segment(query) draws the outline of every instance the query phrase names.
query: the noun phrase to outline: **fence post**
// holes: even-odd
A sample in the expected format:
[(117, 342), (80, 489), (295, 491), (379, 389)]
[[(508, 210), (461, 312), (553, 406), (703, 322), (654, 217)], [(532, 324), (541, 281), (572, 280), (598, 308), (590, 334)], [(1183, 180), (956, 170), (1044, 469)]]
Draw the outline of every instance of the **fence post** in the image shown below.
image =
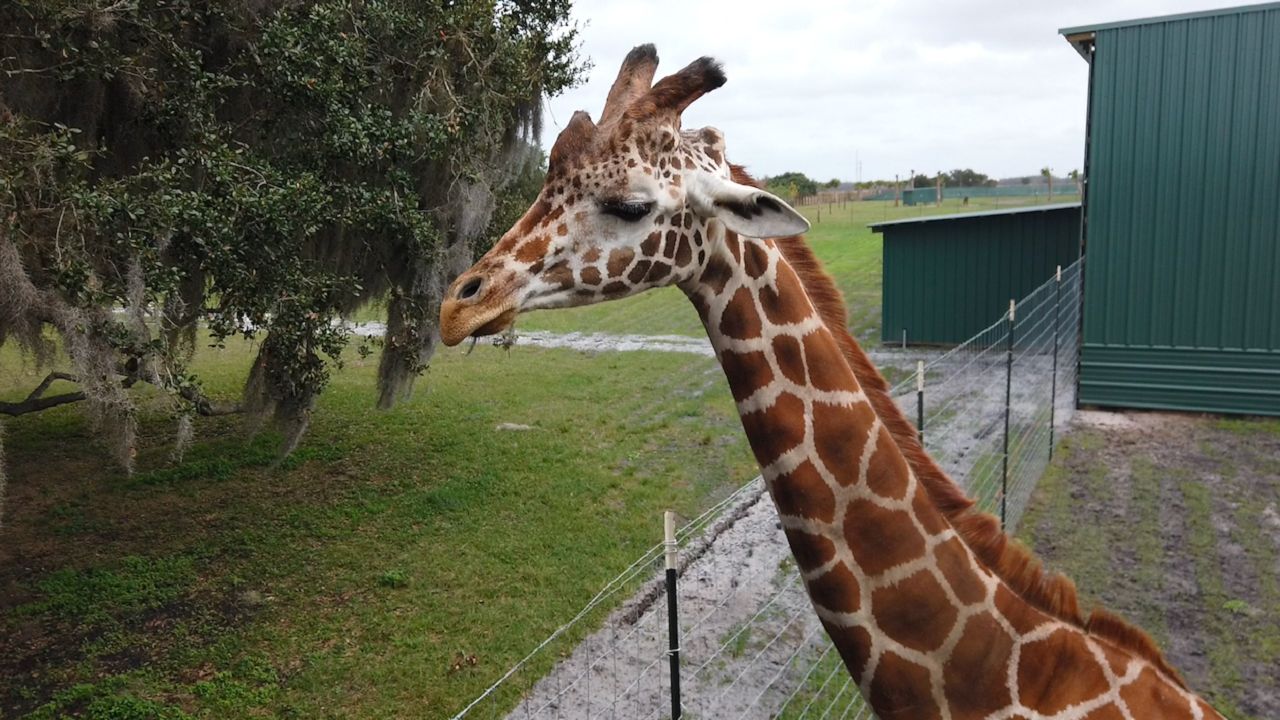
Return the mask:
[(1009, 464), (1010, 416), (1012, 372), (1016, 322), (1016, 302), (1011, 299), (1009, 303), (1006, 351), (1006, 390), (1004, 411), (1002, 473), (1001, 508), (1000, 516), (1002, 529), (1007, 526), (1007, 499), (1009, 472)]
[(668, 617), (669, 655), (671, 695), (671, 715), (673, 720), (681, 719), (680, 664), (679, 651), (680, 653), (676, 586), (677, 580), (677, 546), (675, 534), (675, 513), (669, 510), (664, 512), (664, 535), (666, 574), (666, 586)]
[(924, 444), (925, 414), (924, 416), (924, 362), (921, 360), (917, 362), (917, 424), (919, 440), (922, 448)]
[(1055, 277), (1056, 282), (1055, 291), (1054, 321), (1053, 328), (1053, 355), (1051, 385), (1051, 403), (1050, 408), (1048, 458), (1052, 461), (1054, 449), (1056, 402), (1056, 384), (1058, 368), (1061, 297), (1062, 267), (1058, 264)]

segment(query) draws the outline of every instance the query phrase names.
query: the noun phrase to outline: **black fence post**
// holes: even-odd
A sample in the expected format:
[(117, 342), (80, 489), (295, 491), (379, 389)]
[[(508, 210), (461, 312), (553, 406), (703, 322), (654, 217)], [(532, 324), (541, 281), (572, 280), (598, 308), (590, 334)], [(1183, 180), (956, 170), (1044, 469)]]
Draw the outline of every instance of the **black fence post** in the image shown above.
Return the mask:
[(1000, 516), (1002, 529), (1007, 526), (1007, 500), (1009, 473), (1009, 457), (1011, 389), (1016, 321), (1016, 302), (1011, 299), (1009, 305), (1006, 356), (1006, 387), (1003, 432), (1002, 483)]
[(671, 688), (671, 716), (673, 720), (681, 719), (680, 660), (679, 629), (677, 603), (677, 547), (675, 533), (675, 513), (667, 510), (664, 514), (664, 537), (666, 568), (666, 586), (668, 617), (669, 651), (670, 682)]
[(1060, 321), (1062, 268), (1058, 264), (1056, 272), (1056, 277), (1053, 334), (1053, 355), (1051, 385), (1051, 403), (1050, 408), (1048, 458), (1052, 460), (1054, 451), (1055, 429), (1056, 399), (1056, 383), (1058, 371), (1058, 362), (1060, 339)]
[(922, 448), (924, 444), (925, 417), (924, 412), (924, 363), (922, 360), (917, 362), (917, 424), (919, 441)]

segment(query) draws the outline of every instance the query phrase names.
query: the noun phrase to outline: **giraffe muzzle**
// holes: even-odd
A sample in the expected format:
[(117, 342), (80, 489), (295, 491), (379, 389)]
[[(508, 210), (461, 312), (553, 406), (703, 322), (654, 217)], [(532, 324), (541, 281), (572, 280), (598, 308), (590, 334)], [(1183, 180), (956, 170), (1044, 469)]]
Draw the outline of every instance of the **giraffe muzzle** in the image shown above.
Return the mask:
[(440, 325), (440, 336), (445, 345), (453, 346), (472, 336), (478, 337), (500, 333), (509, 328), (513, 323), (518, 311), (509, 298), (501, 298), (494, 292), (493, 284), (485, 276), (475, 273), (465, 273), (454, 281), (446, 293), (441, 306)]

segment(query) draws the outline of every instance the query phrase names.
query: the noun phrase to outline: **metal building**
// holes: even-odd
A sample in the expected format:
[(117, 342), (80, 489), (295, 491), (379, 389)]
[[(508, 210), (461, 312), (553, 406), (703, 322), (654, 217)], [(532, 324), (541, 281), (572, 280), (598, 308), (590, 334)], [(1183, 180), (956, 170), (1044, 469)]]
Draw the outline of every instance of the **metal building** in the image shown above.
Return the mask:
[(931, 216), (875, 223), (869, 227), (883, 236), (882, 339), (887, 342), (902, 342), (904, 331), (908, 344), (952, 344), (962, 342), (987, 326), (1007, 311), (1009, 300), (1020, 298), (1049, 279), (1059, 265), (1065, 267), (1079, 258), (1080, 202), (951, 215)]
[(1083, 244), (1087, 255), (1079, 397), (1082, 404), (1280, 415), (1280, 2), (1261, 5), (1063, 29), (1059, 31), (1090, 64)]

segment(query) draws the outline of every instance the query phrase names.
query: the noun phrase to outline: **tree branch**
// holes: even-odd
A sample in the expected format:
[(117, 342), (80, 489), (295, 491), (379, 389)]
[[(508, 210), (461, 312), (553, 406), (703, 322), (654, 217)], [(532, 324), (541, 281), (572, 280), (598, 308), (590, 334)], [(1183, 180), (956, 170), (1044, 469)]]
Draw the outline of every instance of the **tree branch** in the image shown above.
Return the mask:
[[(51, 372), (30, 392), (25, 400), (13, 403), (0, 401), (0, 413), (14, 417), (85, 400), (87, 396), (83, 391), (79, 391), (44, 397), (44, 394), (55, 381), (60, 380), (71, 382), (78, 382), (77, 376), (61, 372)], [(191, 403), (197, 414), (208, 417), (236, 414), (243, 412), (243, 408), (239, 405), (229, 406), (216, 406), (194, 386), (186, 386), (178, 390), (179, 396)], [(122, 388), (130, 388), (140, 379), (137, 375), (120, 372), (127, 377), (122, 381)]]
[(24, 414), (46, 410), (60, 405), (83, 401), (86, 397), (83, 392), (73, 392), (47, 397), (35, 397), (16, 403), (0, 402), (0, 414), (5, 414), (16, 417)]
[(58, 372), (51, 372), (46, 377), (26, 398), (27, 402), (40, 398), (52, 383), (58, 380), (63, 380), (74, 383), (78, 383), (78, 378), (68, 373)]

